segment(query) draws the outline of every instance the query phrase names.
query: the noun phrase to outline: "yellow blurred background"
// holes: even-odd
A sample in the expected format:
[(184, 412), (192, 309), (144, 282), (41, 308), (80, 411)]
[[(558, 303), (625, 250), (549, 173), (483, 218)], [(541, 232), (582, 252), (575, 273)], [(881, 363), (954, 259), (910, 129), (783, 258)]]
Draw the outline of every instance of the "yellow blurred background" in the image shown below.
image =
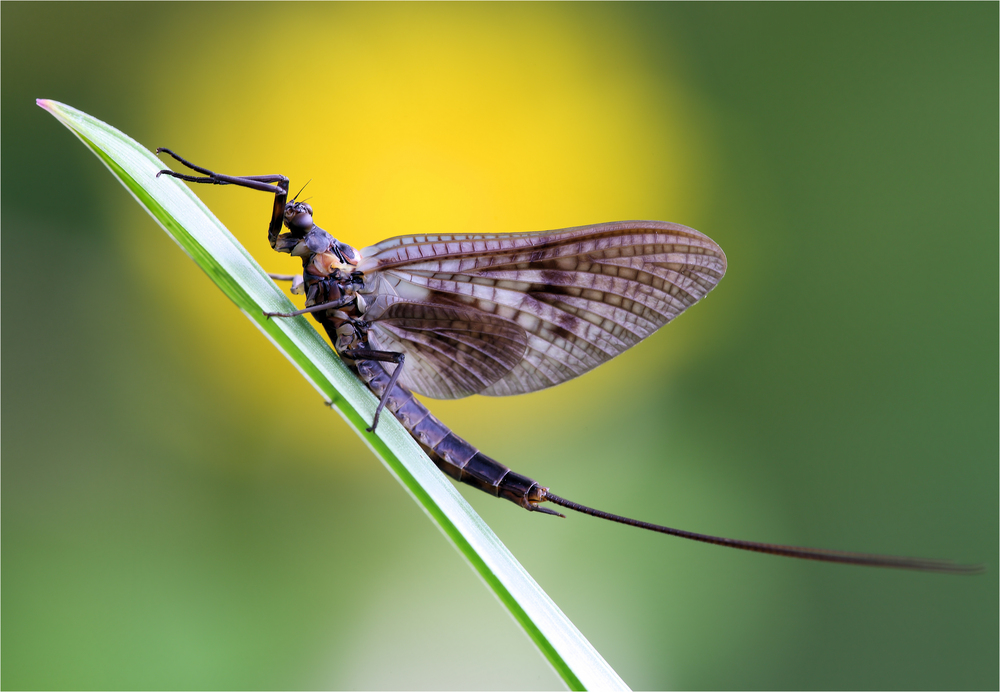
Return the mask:
[[(726, 249), (731, 270), (714, 294), (665, 330), (584, 378), (530, 396), (429, 403), (436, 414), (488, 454), (581, 503), (681, 528), (747, 539), (984, 562), (986, 576), (958, 578), (795, 562), (678, 541), (577, 516), (555, 521), (461, 489), (507, 546), (633, 688), (996, 688), (998, 635), (997, 5), (470, 4), (4, 4), (2, 22), (3, 305), (6, 435), (2, 488), (3, 688), (207, 688), (513, 689), (559, 687), (560, 681), (474, 574), (345, 425), (73, 137), (33, 104), (36, 97), (57, 99), (103, 119), (150, 147), (167, 146), (199, 164), (230, 174), (283, 173), (306, 191), (321, 226), (357, 248), (402, 233), (528, 231), (634, 218), (676, 221), (704, 231)], [(247, 190), (199, 187), (197, 192), (266, 269), (291, 273), (296, 263), (267, 247), (268, 196)]]

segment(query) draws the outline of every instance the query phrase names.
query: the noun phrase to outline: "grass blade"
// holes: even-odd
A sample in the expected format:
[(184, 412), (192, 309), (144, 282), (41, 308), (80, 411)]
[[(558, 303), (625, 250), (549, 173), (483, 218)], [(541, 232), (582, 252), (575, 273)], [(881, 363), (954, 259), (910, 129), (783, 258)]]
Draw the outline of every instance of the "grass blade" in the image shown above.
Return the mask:
[(262, 312), (289, 311), (296, 309), (249, 254), (186, 185), (172, 178), (155, 178), (156, 172), (165, 166), (150, 151), (112, 127), (80, 111), (55, 101), (40, 99), (36, 102), (72, 131), (101, 160), (135, 198), (193, 260), (335, 408), (446, 535), (505, 606), (571, 689), (628, 689), (624, 682), (537, 584), (392, 415), (383, 417), (376, 436), (362, 432), (375, 411), (376, 399), (343, 364), (304, 317), (268, 321)]

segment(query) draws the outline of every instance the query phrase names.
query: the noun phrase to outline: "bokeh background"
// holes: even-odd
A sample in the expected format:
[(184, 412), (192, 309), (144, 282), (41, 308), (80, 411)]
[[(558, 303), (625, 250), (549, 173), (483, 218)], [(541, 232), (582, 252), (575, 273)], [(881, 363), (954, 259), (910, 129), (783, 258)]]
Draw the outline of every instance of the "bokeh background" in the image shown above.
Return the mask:
[[(579, 516), (561, 520), (532, 515), (468, 489), (461, 491), (622, 677), (634, 688), (998, 688), (998, 8), (997, 4), (555, 4), (4, 4), (2, 10), (2, 343), (4, 435), (2, 477), (3, 688), (558, 688), (561, 682), (463, 560), (338, 417), (180, 251), (72, 135), (33, 103), (38, 96), (64, 101), (122, 129), (149, 147), (168, 146), (204, 165), (232, 174), (285, 173), (296, 187), (308, 181), (318, 223), (357, 248), (400, 233), (535, 230), (633, 218), (673, 220), (705, 231), (727, 250), (730, 272), (710, 298), (629, 353), (579, 380), (530, 396), (432, 403), (434, 412), (486, 452), (579, 502), (682, 528), (748, 539), (982, 562), (984, 576), (952, 577), (805, 563), (692, 544)], [(197, 191), (268, 270), (294, 271), (294, 260), (271, 253), (264, 237), (271, 199), (246, 189), (202, 188)]]

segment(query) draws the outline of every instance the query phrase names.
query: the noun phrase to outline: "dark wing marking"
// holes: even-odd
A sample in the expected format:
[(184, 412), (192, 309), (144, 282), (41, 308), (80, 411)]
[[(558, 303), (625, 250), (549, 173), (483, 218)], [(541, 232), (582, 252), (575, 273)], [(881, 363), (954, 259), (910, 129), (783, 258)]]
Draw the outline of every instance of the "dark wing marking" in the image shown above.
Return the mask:
[[(468, 306), (402, 302), (393, 302), (383, 310), (369, 311), (364, 317), (372, 323), (368, 341), (374, 349), (402, 352), (407, 356), (400, 379), (402, 385), (413, 391), (434, 398), (444, 399), (459, 398), (483, 391), (501, 379), (523, 359), (527, 340), (524, 329), (510, 321)], [(371, 311), (381, 313), (370, 316)]]
[(460, 303), (520, 325), (528, 335), (523, 359), (494, 384), (480, 392), (487, 395), (505, 395), (539, 390), (581, 375), (643, 340), (710, 292), (726, 272), (726, 258), (720, 247), (705, 235), (679, 224), (650, 221), (626, 221), (535, 233), (495, 235), (420, 235), (396, 237), (362, 250), (358, 269), (370, 275), (378, 273), (389, 291), (403, 297), (429, 302)]

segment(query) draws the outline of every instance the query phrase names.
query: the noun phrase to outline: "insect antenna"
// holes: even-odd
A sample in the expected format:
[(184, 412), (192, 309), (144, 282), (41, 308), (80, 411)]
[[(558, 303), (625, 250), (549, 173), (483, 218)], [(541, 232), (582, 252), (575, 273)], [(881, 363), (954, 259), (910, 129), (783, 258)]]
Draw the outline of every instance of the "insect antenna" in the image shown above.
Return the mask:
[[(293, 198), (290, 203), (292, 203), (296, 202), (299, 195), (303, 192), (305, 188), (311, 181), (311, 179), (310, 178), (303, 186), (299, 191)], [(303, 200), (303, 202), (305, 201), (307, 200)]]
[(980, 565), (964, 565), (945, 560), (914, 558), (828, 550), (754, 542), (696, 533), (636, 520), (595, 509), (570, 501), (546, 491), (545, 498), (557, 505), (579, 512), (611, 521), (683, 538), (737, 549), (795, 558), (837, 563), (942, 573), (965, 574), (981, 573), (985, 569)]

